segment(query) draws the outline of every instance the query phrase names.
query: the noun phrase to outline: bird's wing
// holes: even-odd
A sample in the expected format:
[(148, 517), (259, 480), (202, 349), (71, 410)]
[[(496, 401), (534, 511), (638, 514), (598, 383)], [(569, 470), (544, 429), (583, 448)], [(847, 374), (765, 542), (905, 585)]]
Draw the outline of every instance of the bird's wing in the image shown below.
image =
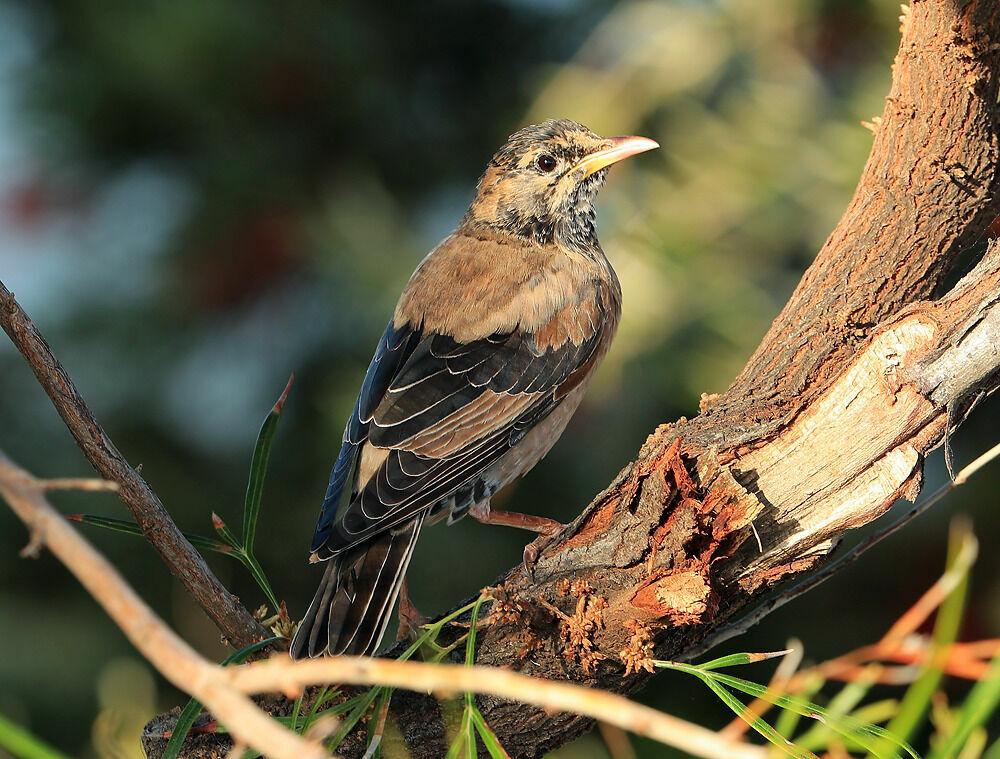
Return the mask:
[[(407, 338), (385, 337), (376, 356), (395, 356), (398, 367), (387, 381), (389, 362), (384, 358), (369, 371), (334, 474), (313, 542), (313, 551), (322, 560), (426, 509), (490, 467), (560, 403), (564, 396), (584, 379), (594, 365), (604, 319), (596, 300), (586, 321), (593, 326), (589, 333), (539, 349), (536, 335), (518, 329), (463, 343), (443, 334), (423, 331), (416, 345), (409, 346), (418, 334), (412, 330)], [(339, 519), (334, 519), (337, 502), (363, 438), (383, 456), (374, 473), (358, 490)], [(376, 405), (373, 399), (383, 381), (386, 388)]]
[(373, 412), (381, 401), (392, 380), (418, 343), (420, 335), (406, 324), (397, 329), (391, 320), (378, 345), (365, 377), (354, 408), (345, 428), (342, 440), (342, 447), (332, 469), (328, 486), (315, 531), (311, 550), (315, 551), (328, 537), (347, 482), (354, 470), (360, 447), (368, 440), (368, 430)]

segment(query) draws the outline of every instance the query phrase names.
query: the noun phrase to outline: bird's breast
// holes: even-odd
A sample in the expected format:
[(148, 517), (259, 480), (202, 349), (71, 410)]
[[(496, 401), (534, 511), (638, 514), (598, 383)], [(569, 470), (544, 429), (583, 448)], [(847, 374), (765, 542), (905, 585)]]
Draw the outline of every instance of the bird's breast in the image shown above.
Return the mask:
[(500, 240), (482, 239), (456, 234), (448, 238), (425, 258), (411, 278), (399, 302), (394, 317), (396, 326), (406, 324), (453, 337), (457, 342), (468, 342), (519, 329), (533, 334), (540, 349), (564, 344), (568, 340), (578, 343), (609, 325), (613, 334), (620, 312), (620, 289), (613, 271), (598, 250), (599, 261), (565, 253), (554, 246), (543, 248)]

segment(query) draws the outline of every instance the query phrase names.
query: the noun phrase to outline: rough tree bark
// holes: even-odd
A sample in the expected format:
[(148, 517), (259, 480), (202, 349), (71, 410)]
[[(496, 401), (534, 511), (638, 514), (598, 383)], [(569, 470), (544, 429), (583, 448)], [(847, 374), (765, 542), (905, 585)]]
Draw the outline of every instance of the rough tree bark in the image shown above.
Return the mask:
[[(875, 520), (901, 496), (913, 500), (920, 489), (923, 458), (982, 395), (1000, 385), (1000, 252), (993, 248), (952, 290), (934, 300), (957, 257), (997, 213), (998, 157), (997, 87), (1000, 64), (1000, 8), (987, 0), (923, 0), (914, 3), (904, 24), (891, 88), (864, 172), (847, 211), (743, 371), (723, 395), (704, 399), (699, 417), (658, 427), (636, 458), (540, 557), (534, 583), (517, 567), (499, 582), (489, 624), (480, 635), (476, 662), (633, 693), (649, 678), (644, 666), (650, 656), (680, 659), (786, 581), (822, 564), (846, 530)], [(497, 699), (479, 698), (482, 713), (513, 757), (537, 757), (590, 729), (590, 721), (568, 714), (552, 714)], [(441, 757), (446, 751), (442, 712), (432, 697), (400, 693), (393, 700), (394, 717), (414, 757)], [(201, 744), (186, 756), (210, 756), (221, 747)], [(154, 758), (163, 748), (150, 733), (147, 749)], [(360, 756), (360, 744), (344, 744), (342, 755)]]

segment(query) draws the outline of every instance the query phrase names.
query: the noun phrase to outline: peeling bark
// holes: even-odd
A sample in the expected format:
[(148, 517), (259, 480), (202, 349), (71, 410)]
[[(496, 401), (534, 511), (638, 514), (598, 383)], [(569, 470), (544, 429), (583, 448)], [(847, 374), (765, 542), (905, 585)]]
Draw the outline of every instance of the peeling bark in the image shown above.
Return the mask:
[[(958, 255), (997, 213), (998, 179), (997, 81), (1000, 64), (1000, 8), (987, 1), (924, 0), (914, 3), (904, 27), (892, 85), (870, 157), (848, 209), (753, 356), (725, 394), (705, 399), (700, 416), (659, 427), (648, 439), (638, 455), (539, 558), (533, 583), (516, 567), (498, 585), (492, 623), (480, 632), (476, 662), (628, 693), (646, 683), (648, 656), (680, 659), (727, 622), (738, 619), (782, 582), (821, 565), (847, 530), (873, 521), (900, 498), (914, 499), (919, 492), (924, 458), (982, 394), (994, 390), (1000, 377), (1000, 252), (993, 247), (973, 271), (942, 297), (933, 299)], [(484, 716), (512, 757), (537, 757), (590, 729), (589, 720), (480, 696)], [(445, 752), (442, 729), (430, 740), (429, 725), (440, 725), (441, 712), (432, 697), (409, 694), (393, 703), (393, 715), (414, 757), (440, 757)], [(357, 743), (341, 747), (343, 756), (360, 756)], [(148, 755), (160, 755), (151, 741)]]

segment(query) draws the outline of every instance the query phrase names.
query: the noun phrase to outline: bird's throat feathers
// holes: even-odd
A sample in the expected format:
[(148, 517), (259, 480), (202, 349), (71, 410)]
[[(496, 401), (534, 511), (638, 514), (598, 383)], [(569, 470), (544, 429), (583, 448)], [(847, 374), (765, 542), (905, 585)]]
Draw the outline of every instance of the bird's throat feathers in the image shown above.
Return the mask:
[(457, 231), (472, 236), (492, 235), (499, 239), (511, 236), (523, 243), (544, 246), (555, 244), (569, 252), (580, 253), (591, 257), (600, 249), (596, 231), (593, 201), (604, 180), (606, 170), (600, 171), (577, 184), (562, 183), (542, 188), (525, 183), (519, 183), (507, 177), (493, 178), (489, 169), (480, 182), (480, 190)]

